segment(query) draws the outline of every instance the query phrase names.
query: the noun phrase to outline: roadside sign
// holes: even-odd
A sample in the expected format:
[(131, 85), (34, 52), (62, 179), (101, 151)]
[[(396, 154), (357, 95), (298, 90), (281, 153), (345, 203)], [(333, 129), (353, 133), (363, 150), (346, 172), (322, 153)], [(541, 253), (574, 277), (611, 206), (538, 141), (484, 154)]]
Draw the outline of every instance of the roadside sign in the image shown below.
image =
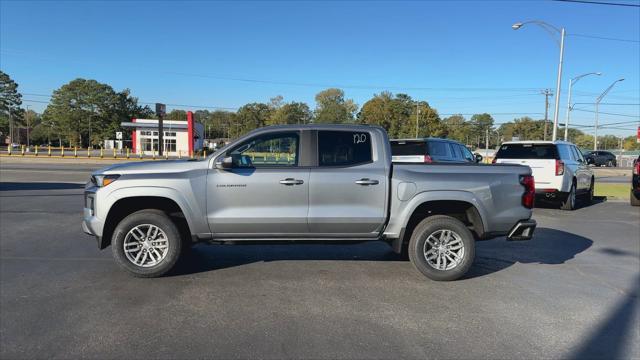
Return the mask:
[(116, 139), (118, 140), (122, 140), (123, 136), (123, 133), (121, 132), (116, 132)]
[(160, 117), (162, 117), (166, 115), (166, 104), (158, 103), (156, 103), (155, 106), (156, 115)]

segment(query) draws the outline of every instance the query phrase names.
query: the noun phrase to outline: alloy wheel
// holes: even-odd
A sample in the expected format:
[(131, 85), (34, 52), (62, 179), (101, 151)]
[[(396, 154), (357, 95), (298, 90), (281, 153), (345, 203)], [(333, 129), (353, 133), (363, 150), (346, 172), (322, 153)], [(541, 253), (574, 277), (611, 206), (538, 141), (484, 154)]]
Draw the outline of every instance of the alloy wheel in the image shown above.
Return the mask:
[(438, 270), (450, 270), (458, 266), (463, 261), (465, 254), (464, 244), (460, 235), (451, 230), (446, 229), (442, 229), (434, 232), (428, 236), (424, 243), (423, 251), (426, 262), (432, 267)]
[(124, 252), (127, 259), (136, 266), (145, 267), (151, 267), (157, 265), (163, 261), (167, 255), (169, 242), (166, 234), (162, 229), (155, 225), (149, 224), (143, 224), (133, 227), (126, 235), (123, 244)]

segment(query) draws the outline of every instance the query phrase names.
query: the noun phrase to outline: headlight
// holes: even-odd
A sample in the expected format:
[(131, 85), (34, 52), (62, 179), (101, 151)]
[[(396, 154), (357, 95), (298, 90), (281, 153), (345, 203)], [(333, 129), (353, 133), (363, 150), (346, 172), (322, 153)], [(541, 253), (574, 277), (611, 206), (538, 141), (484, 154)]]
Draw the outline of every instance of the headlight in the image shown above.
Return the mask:
[(108, 185), (112, 183), (120, 177), (120, 175), (95, 175), (91, 177), (91, 183), (98, 187), (103, 187)]

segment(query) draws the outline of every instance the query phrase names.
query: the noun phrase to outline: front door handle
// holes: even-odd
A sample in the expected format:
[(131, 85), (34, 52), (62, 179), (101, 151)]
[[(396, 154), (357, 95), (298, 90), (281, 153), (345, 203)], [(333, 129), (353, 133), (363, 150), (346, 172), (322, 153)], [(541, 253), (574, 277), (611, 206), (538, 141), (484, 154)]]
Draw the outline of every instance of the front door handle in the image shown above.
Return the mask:
[(285, 178), (287, 179), (280, 180), (279, 183), (285, 185), (289, 186), (296, 185), (300, 185), (304, 183), (304, 181), (302, 180), (291, 178)]
[(373, 180), (366, 178), (362, 178), (364, 179), (356, 180), (355, 182), (356, 184), (364, 186), (375, 185), (379, 184), (379, 181), (377, 180)]

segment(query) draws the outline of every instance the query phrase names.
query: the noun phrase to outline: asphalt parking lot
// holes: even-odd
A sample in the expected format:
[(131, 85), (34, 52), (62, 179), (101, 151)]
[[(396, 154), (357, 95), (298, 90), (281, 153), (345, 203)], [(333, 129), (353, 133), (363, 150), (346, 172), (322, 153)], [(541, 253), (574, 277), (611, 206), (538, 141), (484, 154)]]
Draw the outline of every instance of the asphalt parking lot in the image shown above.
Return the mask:
[(346, 245), (296, 245), (198, 246), (172, 275), (157, 279), (134, 279), (116, 267), (109, 249), (98, 251), (94, 240), (80, 231), (83, 183), (96, 165), (18, 165), (2, 163), (0, 181), (0, 358), (325, 358), (419, 358), (640, 358), (640, 208), (631, 208), (627, 202), (602, 202), (570, 212), (549, 208), (536, 208), (534, 216), (539, 225), (533, 241), (507, 243), (504, 238), (478, 243), (476, 262), (465, 279), (447, 283), (431, 282), (417, 273), (409, 262), (401, 261), (385, 243)]

